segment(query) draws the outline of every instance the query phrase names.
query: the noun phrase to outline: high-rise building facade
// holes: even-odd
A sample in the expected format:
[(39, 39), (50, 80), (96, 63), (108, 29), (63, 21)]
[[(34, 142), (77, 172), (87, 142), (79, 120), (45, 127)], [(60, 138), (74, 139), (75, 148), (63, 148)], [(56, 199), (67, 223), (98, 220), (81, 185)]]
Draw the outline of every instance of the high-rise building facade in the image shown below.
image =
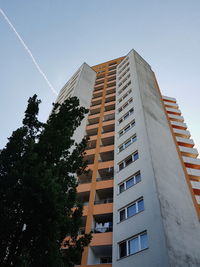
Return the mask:
[(67, 97), (76, 96), (80, 99), (80, 104), (90, 109), (89, 113), (75, 134), (75, 140), (80, 141), (85, 135), (90, 137), (85, 156), (89, 163), (89, 174), (79, 176), (78, 197), (84, 205), (82, 225), (80, 233), (93, 231), (93, 238), (88, 248), (84, 250), (80, 266), (107, 267), (151, 267), (200, 266), (200, 161), (192, 139), (179, 109), (176, 99), (161, 95), (155, 76), (149, 64), (132, 49), (128, 55), (91, 67), (84, 63), (63, 88), (58, 97), (57, 101), (62, 103)]

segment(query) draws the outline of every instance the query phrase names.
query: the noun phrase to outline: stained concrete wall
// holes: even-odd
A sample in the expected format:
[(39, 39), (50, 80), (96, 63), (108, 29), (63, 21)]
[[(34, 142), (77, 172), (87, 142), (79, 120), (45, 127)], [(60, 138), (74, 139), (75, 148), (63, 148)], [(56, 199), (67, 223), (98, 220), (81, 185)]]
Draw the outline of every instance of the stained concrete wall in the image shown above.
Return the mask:
[[(134, 108), (134, 113), (125, 121), (119, 125), (117, 120), (131, 108), (130, 104), (122, 113), (118, 114), (117, 110), (123, 102), (119, 104), (117, 101), (123, 93), (119, 97), (118, 92), (119, 88), (116, 89), (116, 107), (115, 162), (114, 196), (113, 249), (113, 267), (124, 266), (124, 267), (137, 266), (149, 267), (162, 266), (200, 266), (200, 226), (188, 187), (186, 181), (182, 166), (173, 140), (156, 85), (151, 67), (133, 50), (128, 54), (130, 66), (131, 83), (133, 101), (131, 104)], [(149, 244), (149, 249), (123, 259), (119, 259), (118, 243), (147, 229)], [(144, 211), (122, 222), (119, 222), (119, 209), (142, 196), (144, 199)], [(139, 170), (141, 171), (142, 181), (124, 192), (119, 195), (118, 184)], [(139, 159), (121, 171), (118, 171), (118, 163), (127, 156), (134, 152), (136, 149), (139, 153)], [(118, 154), (118, 146), (126, 139), (134, 133), (137, 133), (137, 141)], [(135, 126), (123, 136), (119, 138), (118, 131), (124, 127), (124, 126), (135, 117)]]

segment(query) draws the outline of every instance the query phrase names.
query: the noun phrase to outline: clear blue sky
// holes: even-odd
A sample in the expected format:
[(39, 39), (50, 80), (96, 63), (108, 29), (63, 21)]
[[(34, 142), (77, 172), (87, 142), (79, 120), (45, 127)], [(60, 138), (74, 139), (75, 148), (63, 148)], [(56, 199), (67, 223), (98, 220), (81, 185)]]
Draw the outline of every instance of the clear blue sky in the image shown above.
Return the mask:
[[(190, 131), (195, 142), (200, 152), (200, 30), (200, 0), (194, 0), (114, 0), (36, 0), (0, 0), (0, 6), (10, 19), (29, 47), (43, 70), (54, 87), (58, 91), (83, 62), (92, 65), (125, 55), (133, 48), (151, 65), (156, 74), (162, 93), (166, 95), (176, 97)], [(55, 96), (50, 89), (33, 64), (30, 58), (4, 19), (0, 15), (0, 145), (1, 149), (6, 143), (6, 138), (10, 136), (13, 130), (20, 126), (27, 103), (29, 97), (36, 93), (42, 101), (40, 112), (40, 118), (45, 121), (51, 109), (51, 103), (55, 100)]]

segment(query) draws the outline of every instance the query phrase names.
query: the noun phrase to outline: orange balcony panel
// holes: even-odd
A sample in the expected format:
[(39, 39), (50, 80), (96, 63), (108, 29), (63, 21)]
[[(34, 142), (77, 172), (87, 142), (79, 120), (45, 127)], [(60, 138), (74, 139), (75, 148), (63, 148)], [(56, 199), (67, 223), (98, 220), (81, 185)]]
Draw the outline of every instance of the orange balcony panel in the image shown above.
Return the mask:
[(92, 141), (97, 140), (97, 135), (94, 135), (89, 137), (89, 141)]
[(168, 114), (180, 115), (180, 112), (176, 111), (178, 112), (167, 111)]
[(86, 153), (86, 157), (87, 155), (91, 155), (95, 154), (95, 148), (93, 149), (89, 149), (85, 151)]
[(184, 162), (184, 163), (187, 168), (200, 169), (200, 165), (188, 163), (186, 162)]
[(112, 102), (105, 103), (105, 107), (111, 105), (115, 105), (115, 101), (110, 101)]
[(180, 129), (185, 130), (188, 128), (184, 126), (172, 125), (172, 128)]
[(96, 189), (99, 190), (97, 189), (111, 188), (113, 187), (113, 180), (106, 180), (104, 181), (98, 181), (96, 184)]
[(101, 136), (102, 139), (110, 137), (112, 137), (116, 134), (115, 133), (114, 131), (106, 133), (103, 133)]
[(105, 204), (100, 204), (94, 205), (93, 215), (94, 213), (94, 215), (103, 214), (113, 213), (113, 203), (107, 203)]
[(83, 192), (87, 192), (90, 191), (91, 187), (91, 183), (85, 183), (83, 184), (79, 184), (77, 188), (77, 192), (79, 193)]
[(103, 122), (102, 126), (105, 126), (115, 124), (115, 120), (111, 120)]
[(117, 96), (115, 95), (117, 94), (114, 93), (106, 95), (106, 99), (111, 98), (109, 97)]
[(86, 126), (86, 130), (94, 129), (99, 127), (99, 123), (95, 124), (89, 125)]
[(100, 147), (100, 153), (111, 151), (115, 150), (114, 149), (114, 145), (110, 145), (106, 146)]
[(200, 195), (200, 189), (194, 189), (193, 187), (193, 191), (195, 195)]
[[(102, 169), (107, 168), (114, 167), (114, 160), (110, 160), (112, 161), (100, 162), (98, 164), (98, 169)], [(90, 166), (89, 164), (88, 166)]]
[(101, 95), (100, 97), (93, 98), (92, 101), (93, 102), (100, 100), (102, 100), (102, 99)]
[(106, 111), (104, 112), (104, 116), (109, 115), (115, 114), (115, 111), (111, 110), (110, 111)]
[(108, 233), (104, 233), (92, 234), (93, 237), (91, 242), (90, 245), (91, 246), (95, 246), (110, 245), (112, 244), (112, 232), (106, 232)]
[(101, 104), (93, 106), (92, 107), (91, 105), (90, 110), (92, 110), (96, 109), (101, 108)]
[(186, 143), (181, 142), (177, 141), (178, 145), (181, 146), (193, 148), (194, 146), (194, 144)]
[(103, 90), (101, 89), (102, 90), (94, 91), (93, 96), (94, 97), (97, 95), (99, 95), (103, 93)]
[(93, 119), (101, 117), (100, 116), (100, 114), (93, 114), (95, 115), (90, 115), (88, 116), (88, 120), (92, 120)]

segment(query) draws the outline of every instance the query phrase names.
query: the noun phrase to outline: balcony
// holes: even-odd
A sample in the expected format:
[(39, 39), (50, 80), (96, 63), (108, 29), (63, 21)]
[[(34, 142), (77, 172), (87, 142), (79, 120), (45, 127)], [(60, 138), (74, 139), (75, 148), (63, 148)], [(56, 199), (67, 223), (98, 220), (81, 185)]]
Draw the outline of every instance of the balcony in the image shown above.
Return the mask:
[(99, 124), (97, 123), (98, 124), (87, 125), (86, 128), (86, 132), (87, 136), (97, 135), (98, 131)]
[(98, 170), (97, 179), (113, 179), (114, 175), (114, 170), (113, 165), (114, 167), (114, 161), (113, 161), (108, 164), (111, 165), (106, 168), (99, 168)]
[(104, 88), (104, 84), (100, 85), (95, 85), (94, 88), (94, 93), (96, 93), (98, 91), (102, 90)]
[(192, 188), (195, 189), (200, 190), (200, 182), (198, 181), (191, 181)]
[(183, 116), (172, 114), (168, 114), (168, 116), (170, 120), (170, 121), (174, 121), (183, 122), (184, 120)]
[(171, 121), (171, 124), (173, 128), (181, 129), (186, 130), (187, 129), (187, 125), (183, 122)]
[(104, 121), (102, 125), (102, 133), (104, 133), (113, 132), (115, 129), (115, 120), (110, 120), (108, 121)]
[(98, 105), (102, 103), (102, 97), (95, 97), (97, 98), (93, 98), (91, 102), (92, 103), (91, 107), (96, 106), (94, 105)]
[(96, 190), (104, 189), (109, 188), (113, 188), (113, 178), (109, 178), (103, 177), (105, 178), (98, 178), (96, 179), (97, 183), (96, 184)]
[(200, 170), (191, 168), (186, 168), (187, 170), (187, 172), (191, 179), (192, 178), (198, 180), (200, 180)]
[(184, 130), (173, 128), (173, 131), (176, 137), (177, 136), (184, 138), (188, 138), (189, 140), (190, 136), (190, 132), (186, 130)]
[(167, 107), (165, 108), (167, 112), (167, 113), (172, 114), (178, 115), (182, 113), (181, 112), (179, 109), (176, 109)]
[(162, 97), (163, 101), (173, 102), (176, 103), (176, 99), (171, 97), (163, 96)]
[(96, 114), (94, 115), (89, 115), (88, 117), (88, 121), (90, 125), (94, 124), (99, 123), (100, 115), (101, 114)]
[(101, 146), (104, 147), (112, 145), (114, 145), (114, 132), (110, 132), (108, 133), (107, 134), (108, 136), (107, 137), (105, 136), (106, 134), (105, 134), (101, 136)]
[(106, 95), (105, 103), (108, 103), (112, 101), (115, 101), (115, 93), (110, 94)]
[[(91, 138), (96, 136), (97, 135), (89, 137), (89, 139), (87, 143), (86, 152), (87, 154), (87, 150), (93, 149), (96, 148), (96, 139), (98, 138), (93, 138), (95, 139)], [(91, 154), (90, 151), (89, 153)]]
[(107, 147), (101, 147), (101, 151), (103, 152), (100, 152), (99, 157), (99, 162), (104, 162), (113, 161), (114, 159), (114, 146), (109, 146)]
[(78, 201), (84, 205), (82, 206), (88, 206), (89, 199), (90, 191), (85, 191), (87, 192), (82, 192), (78, 193), (77, 198)]
[(100, 113), (101, 105), (94, 105), (96, 106), (91, 106), (90, 109), (90, 115), (94, 115), (95, 114)]
[(96, 190), (96, 194), (94, 203), (95, 205), (102, 204), (113, 203), (113, 188), (104, 188), (106, 189), (102, 189)]
[(93, 99), (100, 97), (102, 97), (103, 93), (103, 90), (97, 90), (99, 91), (94, 91), (93, 95)]
[(182, 155), (183, 156), (195, 158), (197, 158), (198, 154), (198, 152), (196, 148), (187, 147), (183, 146), (179, 146), (180, 151)]
[(176, 135), (176, 140), (178, 144), (178, 145), (186, 147), (191, 147), (191, 149), (194, 145), (194, 141), (192, 139), (184, 138), (177, 136)]
[[(95, 238), (94, 243), (92, 240), (91, 246), (89, 249), (88, 266), (95, 267), (111, 267), (112, 265), (112, 242), (110, 243), (112, 236), (111, 234), (105, 233), (100, 235), (102, 237), (104, 242), (102, 243), (109, 243), (105, 245), (98, 245), (99, 241), (98, 243), (96, 239), (96, 234), (93, 234), (93, 238)], [(97, 237), (98, 239), (98, 234)]]
[(191, 168), (198, 169), (200, 170), (200, 159), (196, 158), (187, 157), (183, 156), (182, 158), (183, 158), (184, 163), (187, 168)]
[(166, 107), (168, 107), (178, 109), (178, 104), (174, 103), (175, 102), (170, 102), (164, 101), (165, 108)]

